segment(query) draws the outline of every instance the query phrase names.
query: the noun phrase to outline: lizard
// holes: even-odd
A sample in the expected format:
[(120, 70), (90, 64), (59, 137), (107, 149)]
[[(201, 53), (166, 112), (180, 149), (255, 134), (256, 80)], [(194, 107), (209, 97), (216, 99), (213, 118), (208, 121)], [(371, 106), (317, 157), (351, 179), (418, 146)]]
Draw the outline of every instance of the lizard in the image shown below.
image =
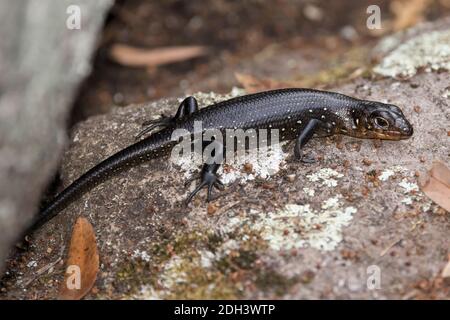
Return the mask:
[[(398, 106), (381, 102), (359, 99), (338, 93), (312, 89), (288, 88), (267, 91), (241, 96), (200, 108), (195, 98), (191, 96), (184, 99), (173, 117), (163, 116), (158, 119), (144, 122), (144, 129), (137, 135), (138, 141), (107, 158), (82, 175), (55, 197), (46, 208), (36, 215), (29, 230), (34, 230), (50, 220), (71, 203), (103, 181), (123, 170), (149, 160), (168, 155), (178, 142), (172, 135), (177, 129), (193, 136), (196, 122), (202, 122), (201, 134), (214, 129), (226, 135), (226, 130), (241, 129), (256, 129), (279, 130), (280, 141), (290, 140), (295, 141), (294, 150), (295, 159), (305, 162), (312, 162), (301, 153), (305, 145), (314, 135), (321, 134), (326, 136), (340, 134), (358, 138), (371, 139), (398, 140), (407, 139), (413, 135), (413, 127)], [(207, 201), (210, 201), (213, 188), (221, 189), (225, 187), (217, 175), (217, 171), (222, 163), (222, 158), (227, 146), (218, 142), (210, 157), (204, 164), (200, 173), (200, 182), (193, 192), (187, 198), (186, 204), (203, 188), (207, 188)], [(158, 128), (159, 130), (140, 140), (141, 137)]]

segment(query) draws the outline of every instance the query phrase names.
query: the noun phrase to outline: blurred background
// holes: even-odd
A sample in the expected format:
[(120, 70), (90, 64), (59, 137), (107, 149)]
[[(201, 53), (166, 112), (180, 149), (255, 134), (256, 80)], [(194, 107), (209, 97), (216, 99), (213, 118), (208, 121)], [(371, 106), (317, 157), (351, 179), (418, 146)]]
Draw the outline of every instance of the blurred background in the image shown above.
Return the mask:
[[(333, 1), (319, 0), (279, 0), (265, 1), (259, 0), (237, 1), (216, 0), (207, 2), (174, 0), (160, 1), (119, 0), (113, 5), (100, 36), (92, 74), (83, 84), (76, 100), (71, 124), (94, 114), (107, 112), (112, 105), (126, 105), (164, 97), (203, 91), (229, 92), (233, 85), (239, 85), (234, 73), (238, 72), (275, 80), (290, 81), (302, 86), (317, 86), (321, 84), (329, 84), (351, 74), (370, 58), (365, 50), (381, 36), (405, 29), (423, 21), (433, 20), (450, 14), (450, 0), (394, 0), (390, 1), (356, 0)], [(134, 53), (126, 51), (127, 47), (143, 49), (147, 51), (174, 46), (206, 46), (207, 51), (195, 58), (189, 58), (189, 52), (182, 52), (169, 64), (165, 64), (164, 56), (173, 52), (163, 53), (147, 62), (139, 63)], [(365, 24), (369, 15), (366, 10), (369, 5), (378, 5), (381, 10), (382, 29), (368, 29)]]

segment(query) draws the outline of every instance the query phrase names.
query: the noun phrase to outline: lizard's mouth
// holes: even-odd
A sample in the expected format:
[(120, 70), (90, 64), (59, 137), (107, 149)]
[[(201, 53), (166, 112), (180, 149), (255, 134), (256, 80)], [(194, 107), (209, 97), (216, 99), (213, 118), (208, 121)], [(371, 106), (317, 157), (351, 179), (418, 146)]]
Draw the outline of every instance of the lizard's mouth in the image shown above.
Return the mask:
[(379, 132), (374, 132), (375, 138), (387, 140), (404, 140), (410, 138), (412, 134), (406, 133), (401, 132), (403, 131), (383, 131)]
[(352, 135), (358, 138), (372, 139), (393, 140), (403, 140), (407, 139), (411, 137), (413, 133), (412, 127), (411, 127), (406, 130), (374, 130), (354, 131)]

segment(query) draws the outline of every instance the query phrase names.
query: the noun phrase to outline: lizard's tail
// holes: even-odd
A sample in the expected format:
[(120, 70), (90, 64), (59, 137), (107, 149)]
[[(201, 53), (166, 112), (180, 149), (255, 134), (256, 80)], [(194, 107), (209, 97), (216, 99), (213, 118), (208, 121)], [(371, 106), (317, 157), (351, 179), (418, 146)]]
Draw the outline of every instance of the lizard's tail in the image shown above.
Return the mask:
[(160, 136), (158, 137), (149, 137), (148, 139), (142, 140), (116, 153), (95, 166), (81, 176), (55, 197), (48, 206), (37, 215), (36, 215), (26, 233), (27, 234), (32, 232), (43, 225), (54, 217), (71, 203), (102, 182), (124, 170), (140, 163), (162, 155), (162, 149), (167, 150), (167, 143), (171, 140)]
[(34, 218), (28, 230), (28, 233), (37, 229), (56, 216), (61, 211), (67, 207), (71, 203), (79, 198), (84, 194), (105, 180), (114, 173), (122, 171), (118, 169), (124, 169), (123, 164), (120, 168), (117, 161), (114, 161), (118, 154), (116, 154), (111, 157), (98, 164), (78, 178), (60, 193), (41, 211)]

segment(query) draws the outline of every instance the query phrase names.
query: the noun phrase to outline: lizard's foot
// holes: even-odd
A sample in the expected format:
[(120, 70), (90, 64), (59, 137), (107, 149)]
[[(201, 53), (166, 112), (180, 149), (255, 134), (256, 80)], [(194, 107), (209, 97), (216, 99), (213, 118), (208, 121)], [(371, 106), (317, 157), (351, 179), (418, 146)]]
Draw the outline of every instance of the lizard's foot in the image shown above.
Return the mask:
[(316, 160), (314, 156), (310, 154), (306, 155), (303, 155), (300, 159), (301, 162), (307, 164), (311, 164), (316, 162)]
[[(212, 191), (213, 187), (218, 188), (216, 189), (222, 190), (224, 189), (224, 185), (219, 179), (216, 175), (215, 173), (207, 171), (202, 171), (201, 176), (201, 180), (200, 184), (196, 187), (194, 191), (190, 193), (190, 194), (186, 200), (185, 202), (186, 206), (193, 198), (203, 187), (207, 187), (207, 202), (210, 202), (212, 199)], [(195, 179), (190, 179), (189, 183), (190, 182), (191, 182)]]
[(307, 164), (311, 164), (316, 162), (316, 161), (315, 157), (311, 154), (309, 154), (305, 155), (302, 151), (303, 150), (298, 150), (294, 149), (294, 157), (295, 161), (300, 162)]

